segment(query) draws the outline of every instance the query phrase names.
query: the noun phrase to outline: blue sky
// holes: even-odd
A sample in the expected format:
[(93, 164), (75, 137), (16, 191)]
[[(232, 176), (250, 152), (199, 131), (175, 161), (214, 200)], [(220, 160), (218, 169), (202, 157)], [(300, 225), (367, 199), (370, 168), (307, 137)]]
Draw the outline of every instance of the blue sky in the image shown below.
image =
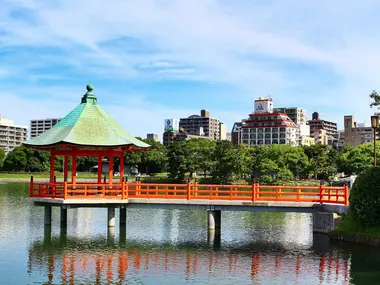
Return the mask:
[(28, 125), (31, 119), (64, 116), (79, 103), (87, 83), (92, 82), (99, 102), (121, 125), (133, 135), (142, 136), (150, 132), (162, 134), (165, 118), (187, 117), (204, 108), (211, 110), (211, 114), (226, 123), (229, 130), (234, 122), (246, 117), (253, 109), (253, 101), (261, 96), (272, 96), (275, 107), (296, 106), (306, 108), (310, 118), (312, 112), (318, 111), (324, 119), (335, 121), (343, 128), (343, 115), (354, 114), (358, 122), (369, 122), (369, 117), (375, 110), (370, 110), (368, 95), (372, 89), (380, 89), (380, 19), (377, 14), (380, 2), (375, 0), (353, 1), (238, 0), (146, 0), (132, 1), (124, 0), (102, 1), (96, 0), (66, 1), (0, 0), (0, 114), (18, 124)]

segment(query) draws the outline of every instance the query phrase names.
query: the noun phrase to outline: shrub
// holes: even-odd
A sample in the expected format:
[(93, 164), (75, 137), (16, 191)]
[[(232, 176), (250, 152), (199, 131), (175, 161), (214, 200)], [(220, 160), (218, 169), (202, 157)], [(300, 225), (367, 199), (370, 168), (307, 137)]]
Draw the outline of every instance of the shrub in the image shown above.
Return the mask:
[(349, 199), (350, 205), (350, 209), (352, 217), (357, 220), (362, 224), (367, 227), (376, 227), (380, 226), (380, 167), (375, 167), (362, 171), (357, 177), (353, 186), (351, 190)]

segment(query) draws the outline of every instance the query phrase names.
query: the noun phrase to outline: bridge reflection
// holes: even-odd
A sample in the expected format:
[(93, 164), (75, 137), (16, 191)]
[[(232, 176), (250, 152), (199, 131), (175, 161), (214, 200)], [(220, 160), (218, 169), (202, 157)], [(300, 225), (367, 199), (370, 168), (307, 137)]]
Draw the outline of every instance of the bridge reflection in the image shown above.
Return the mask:
[(210, 278), (221, 274), (225, 276), (232, 275), (245, 276), (253, 281), (268, 280), (275, 278), (288, 277), (295, 280), (309, 280), (307, 278), (319, 278), (315, 280), (310, 279), (308, 284), (322, 284), (326, 280), (332, 280), (339, 281), (339, 284), (349, 284), (350, 257), (342, 254), (338, 251), (333, 251), (329, 253), (317, 252), (313, 250), (304, 250), (292, 252), (280, 249), (276, 251), (260, 248), (261, 246), (247, 245), (242, 248), (232, 248), (224, 250), (211, 249), (205, 244), (180, 244), (174, 247), (167, 246), (160, 244), (136, 244), (132, 242), (127, 242), (122, 246), (115, 244), (107, 244), (104, 239), (88, 241), (84, 239), (68, 238), (63, 241), (62, 237), (57, 237), (47, 240), (34, 242), (29, 248), (29, 256), (28, 271), (30, 275), (36, 274), (47, 276), (46, 284), (73, 284), (78, 283), (77, 277), (83, 278), (78, 282), (91, 282), (91, 284), (126, 284), (129, 278), (140, 278), (147, 275), (160, 275), (170, 272), (185, 280), (191, 280), (200, 278)]

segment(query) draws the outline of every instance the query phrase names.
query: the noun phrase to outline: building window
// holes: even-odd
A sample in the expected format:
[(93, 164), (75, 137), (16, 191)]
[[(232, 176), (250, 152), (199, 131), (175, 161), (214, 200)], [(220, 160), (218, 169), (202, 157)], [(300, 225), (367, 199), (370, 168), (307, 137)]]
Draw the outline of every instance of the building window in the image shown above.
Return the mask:
[(278, 140), (274, 139), (276, 140), (272, 140), (272, 144), (278, 144)]
[(257, 143), (259, 145), (263, 145), (263, 140), (258, 140)]
[(265, 140), (265, 144), (268, 145), (272, 144), (271, 143), (271, 140)]
[(266, 128), (265, 131), (266, 133), (270, 133), (271, 132), (271, 128)]
[(285, 144), (287, 142), (283, 139), (281, 139), (280, 142), (280, 144)]
[(265, 138), (268, 139), (269, 138), (270, 139), (271, 138), (271, 134), (265, 134)]
[(250, 137), (250, 139), (256, 139), (256, 134), (251, 134)]
[(277, 133), (273, 133), (272, 136), (272, 138), (278, 138), (278, 134)]
[(280, 128), (280, 132), (285, 132), (285, 128)]

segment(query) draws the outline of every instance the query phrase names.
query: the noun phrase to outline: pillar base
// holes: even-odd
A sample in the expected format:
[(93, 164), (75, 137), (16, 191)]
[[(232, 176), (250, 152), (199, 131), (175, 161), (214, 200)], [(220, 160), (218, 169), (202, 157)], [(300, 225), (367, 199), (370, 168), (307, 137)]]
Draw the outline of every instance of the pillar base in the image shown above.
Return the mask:
[(120, 224), (121, 226), (125, 226), (127, 222), (127, 209), (125, 208), (120, 208)]
[(220, 231), (221, 227), (221, 211), (219, 210), (211, 210), (207, 212), (208, 216), (208, 220), (207, 226), (208, 224), (208, 230), (213, 230)]
[(323, 212), (317, 212), (313, 213), (313, 232), (318, 233), (328, 233), (334, 229), (335, 227), (334, 215), (333, 213)]
[(60, 221), (61, 227), (67, 227), (67, 209), (62, 207), (61, 206), (60, 213)]
[(45, 206), (44, 209), (44, 224), (47, 225), (51, 225), (52, 217), (52, 206)]
[(115, 227), (115, 208), (108, 208), (108, 227)]

